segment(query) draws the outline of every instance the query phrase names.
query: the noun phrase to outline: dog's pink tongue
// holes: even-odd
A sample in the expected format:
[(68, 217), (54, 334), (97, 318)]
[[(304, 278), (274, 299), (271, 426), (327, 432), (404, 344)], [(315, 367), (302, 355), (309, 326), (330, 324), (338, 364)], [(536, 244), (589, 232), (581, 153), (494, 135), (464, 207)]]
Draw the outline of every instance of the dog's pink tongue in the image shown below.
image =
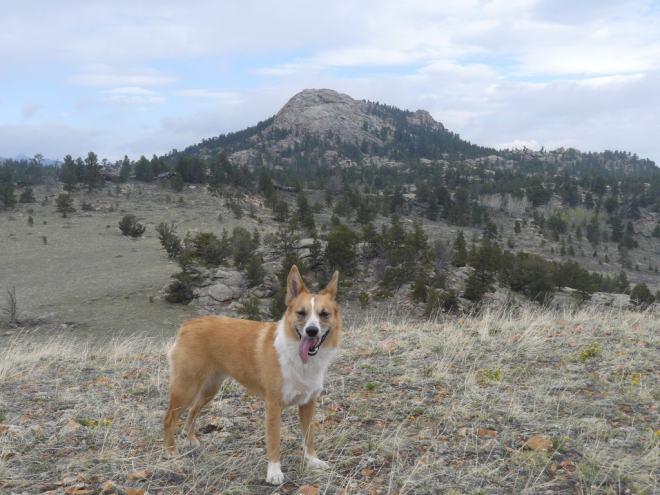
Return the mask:
[(309, 358), (309, 350), (313, 347), (316, 342), (316, 338), (312, 338), (307, 336), (303, 336), (300, 340), (299, 347), (299, 355), (303, 363), (307, 363)]

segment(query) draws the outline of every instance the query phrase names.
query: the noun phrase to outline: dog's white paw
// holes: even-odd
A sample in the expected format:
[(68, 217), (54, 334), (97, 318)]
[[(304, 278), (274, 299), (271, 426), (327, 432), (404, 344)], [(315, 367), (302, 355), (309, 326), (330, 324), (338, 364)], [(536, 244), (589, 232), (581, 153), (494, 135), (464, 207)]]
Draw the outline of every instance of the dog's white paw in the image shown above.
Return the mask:
[(281, 470), (281, 466), (279, 462), (269, 462), (268, 465), (266, 480), (267, 483), (275, 485), (281, 485), (284, 481), (284, 476)]
[(163, 455), (165, 459), (173, 459), (177, 457), (177, 452), (175, 448), (171, 448), (171, 449), (166, 448)]
[(307, 466), (314, 469), (327, 469), (330, 467), (328, 463), (316, 457), (306, 456), (305, 459), (306, 457)]
[(185, 445), (186, 447), (191, 449), (195, 449), (199, 448), (201, 444), (199, 440), (195, 437), (187, 437), (185, 440)]

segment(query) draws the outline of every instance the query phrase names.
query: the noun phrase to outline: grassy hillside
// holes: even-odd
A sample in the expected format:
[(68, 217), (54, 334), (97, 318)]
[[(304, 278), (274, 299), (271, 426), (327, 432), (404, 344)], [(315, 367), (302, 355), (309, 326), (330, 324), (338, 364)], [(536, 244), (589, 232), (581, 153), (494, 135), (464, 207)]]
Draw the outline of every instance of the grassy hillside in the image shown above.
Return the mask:
[(167, 365), (164, 352), (172, 340), (145, 336), (118, 337), (100, 344), (58, 336), (45, 343), (20, 334), (4, 341), (0, 354), (0, 493), (101, 493), (143, 493), (296, 493), (338, 493), (657, 493), (660, 434), (658, 422), (660, 340), (657, 333), (659, 316), (648, 313), (610, 312), (594, 307), (570, 315), (543, 311), (504, 312), (432, 322), (392, 322), (382, 315), (346, 329), (342, 352), (330, 372), (324, 394), (319, 401), (317, 443), (320, 456), (332, 464), (327, 474), (303, 470), (295, 410), (286, 410), (283, 432), (283, 468), (287, 483), (276, 489), (265, 484), (262, 402), (248, 397), (235, 385), (230, 383), (197, 422), (203, 445), (199, 451), (171, 460), (162, 458), (161, 420), (166, 404)]

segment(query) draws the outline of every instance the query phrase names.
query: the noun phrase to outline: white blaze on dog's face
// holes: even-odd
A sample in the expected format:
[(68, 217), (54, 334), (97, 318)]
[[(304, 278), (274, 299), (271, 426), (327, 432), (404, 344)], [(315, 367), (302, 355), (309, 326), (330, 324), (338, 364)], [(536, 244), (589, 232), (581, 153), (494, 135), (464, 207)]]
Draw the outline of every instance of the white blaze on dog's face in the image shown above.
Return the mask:
[(338, 276), (338, 272), (335, 272), (327, 287), (320, 292), (312, 295), (307, 289), (297, 267), (293, 265), (288, 275), (286, 300), (287, 308), (284, 318), (287, 337), (299, 341), (299, 355), (303, 363), (307, 363), (310, 358), (316, 355), (322, 346), (335, 347), (339, 344), (341, 329), (341, 319), (336, 299)]

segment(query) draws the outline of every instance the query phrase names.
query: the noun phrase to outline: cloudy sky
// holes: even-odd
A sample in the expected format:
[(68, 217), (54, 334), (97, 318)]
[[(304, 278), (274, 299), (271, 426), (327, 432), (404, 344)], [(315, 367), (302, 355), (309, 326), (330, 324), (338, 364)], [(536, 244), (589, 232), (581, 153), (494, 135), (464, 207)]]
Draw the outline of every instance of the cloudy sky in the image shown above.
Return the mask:
[(660, 162), (660, 2), (648, 0), (579, 0), (333, 1), (180, 1), (0, 0), (0, 156), (41, 153), (54, 158), (93, 151), (110, 159), (166, 152), (225, 132), (237, 130), (273, 115), (296, 91), (310, 87), (335, 89), (361, 99), (370, 99), (413, 110), (423, 108), (448, 127), (473, 142), (490, 146), (575, 147), (584, 150), (625, 149)]

